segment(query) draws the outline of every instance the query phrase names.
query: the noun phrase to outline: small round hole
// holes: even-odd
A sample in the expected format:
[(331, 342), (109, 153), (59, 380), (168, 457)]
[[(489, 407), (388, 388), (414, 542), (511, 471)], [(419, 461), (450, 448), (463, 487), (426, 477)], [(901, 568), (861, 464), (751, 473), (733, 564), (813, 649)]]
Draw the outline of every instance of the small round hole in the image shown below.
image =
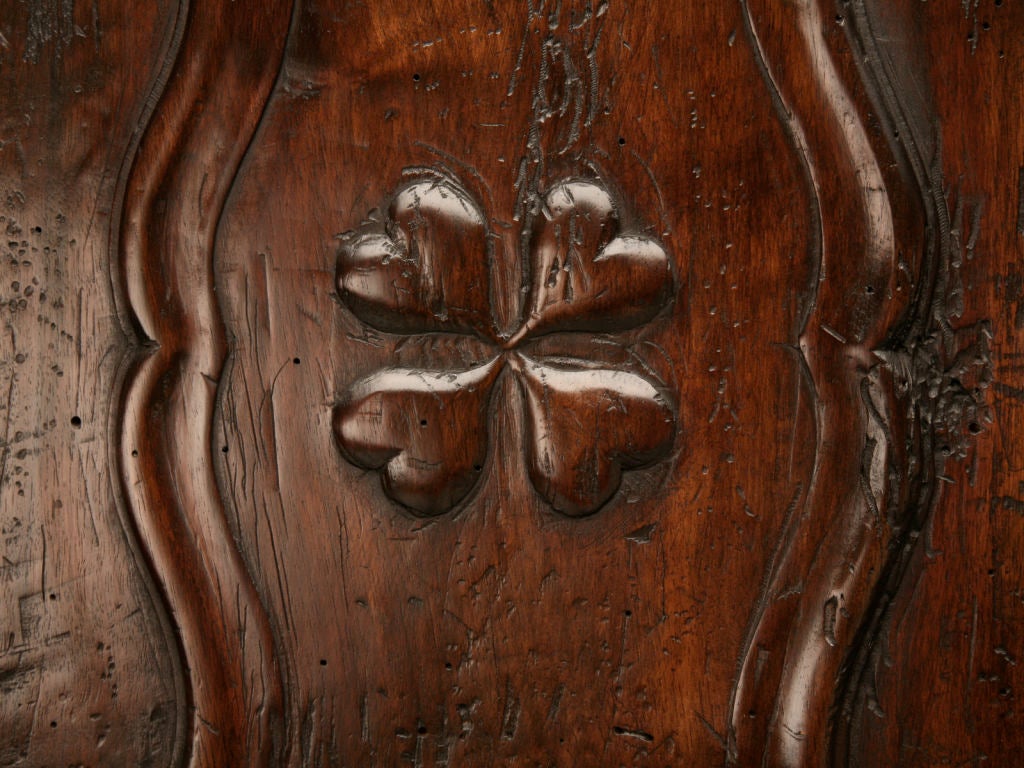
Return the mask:
[(221, 447), (221, 452), (225, 454), (228, 453), (229, 449), (227, 445)]
[(138, 450), (132, 450), (131, 455), (133, 458), (138, 456), (139, 455)]
[(420, 422), (420, 426), (423, 427), (427, 426), (428, 423), (426, 419), (421, 419)]
[(319, 662), (320, 666), (327, 666), (327, 662), (328, 663), (326, 659), (320, 659)]
[(419, 73), (415, 73), (411, 76), (414, 82), (418, 82), (421, 80), (421, 76)]
[(50, 723), (50, 727), (52, 728), (56, 728), (57, 726), (57, 722), (55, 721), (51, 721)]
[(75, 428), (80, 428), (82, 424), (82, 420), (78, 415), (72, 417), (70, 421), (71, 425)]
[(300, 358), (296, 357), (294, 358), (293, 359), (293, 364), (295, 365), (299, 365), (301, 362)]
[(618, 141), (619, 146), (625, 146), (626, 142), (626, 140), (624, 137), (620, 137), (619, 136)]

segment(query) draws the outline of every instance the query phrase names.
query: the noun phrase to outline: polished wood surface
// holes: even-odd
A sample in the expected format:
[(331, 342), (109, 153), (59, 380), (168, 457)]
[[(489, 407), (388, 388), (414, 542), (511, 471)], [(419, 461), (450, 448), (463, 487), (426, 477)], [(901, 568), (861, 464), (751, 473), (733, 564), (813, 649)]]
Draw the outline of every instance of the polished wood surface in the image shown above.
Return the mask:
[(1020, 455), (1024, 210), (1024, 6), (1016, 0), (734, 0), (716, 3), (544, 0), (357, 2), (56, 3), (0, 2), (0, 224), (5, 230), (0, 358), (0, 765), (291, 766), (850, 766), (1017, 765), (1024, 741), (1016, 699), (1024, 632), (1024, 458)]

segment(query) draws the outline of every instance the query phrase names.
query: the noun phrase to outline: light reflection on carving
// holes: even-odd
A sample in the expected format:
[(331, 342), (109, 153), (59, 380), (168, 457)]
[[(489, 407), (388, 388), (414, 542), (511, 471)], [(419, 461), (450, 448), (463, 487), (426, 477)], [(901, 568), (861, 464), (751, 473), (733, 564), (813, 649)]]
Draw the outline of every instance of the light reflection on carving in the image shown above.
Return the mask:
[(534, 340), (549, 333), (624, 332), (646, 324), (671, 302), (674, 282), (668, 255), (660, 243), (640, 233), (622, 231), (619, 208), (600, 180), (562, 180), (538, 199), (540, 213), (529, 226), (527, 297), (518, 329), (500, 334), (491, 304), (492, 270), (503, 268), (490, 249), (491, 236), (481, 207), (455, 179), (440, 176), (410, 180), (393, 195), (384, 217), (378, 215), (344, 237), (338, 259), (337, 288), (344, 304), (362, 323), (385, 332), (405, 334), (448, 333), (473, 335), (488, 342), (496, 354), (489, 364), (466, 371), (386, 369), (354, 383), (334, 411), (334, 432), (343, 455), (356, 466), (380, 471), (385, 494), (418, 515), (438, 515), (460, 504), (480, 482), (488, 451), (488, 416), (492, 389), (504, 370), (518, 379), (526, 407), (528, 473), (535, 488), (555, 510), (573, 516), (592, 514), (614, 496), (620, 486), (622, 472), (648, 466), (667, 455), (675, 439), (677, 418), (671, 399), (647, 375), (592, 364), (574, 353), (552, 365), (526, 356)]

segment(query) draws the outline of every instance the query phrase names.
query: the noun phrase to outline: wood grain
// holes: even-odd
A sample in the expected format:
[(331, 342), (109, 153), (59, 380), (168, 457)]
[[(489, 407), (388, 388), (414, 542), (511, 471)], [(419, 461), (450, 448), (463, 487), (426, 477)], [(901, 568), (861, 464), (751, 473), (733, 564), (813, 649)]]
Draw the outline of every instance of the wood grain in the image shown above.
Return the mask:
[(168, 70), (156, 82), (160, 98), (141, 141), (127, 183), (119, 246), (121, 277), (138, 340), (123, 395), (119, 451), (125, 496), (175, 622), (187, 676), (188, 723), (179, 735), (175, 762), (198, 766), (277, 764), (282, 746), (282, 688), (271, 628), (225, 519), (212, 466), (211, 426), (218, 382), (226, 351), (212, 279), (214, 248), (222, 207), (278, 70), (290, 3), (264, 3), (257, 12), (230, 4), (181, 5)]
[[(865, 625), (872, 613), (872, 598), (896, 524), (912, 513), (903, 507), (929, 503), (910, 487), (911, 463), (926, 464), (932, 460), (926, 444), (907, 451), (908, 418), (921, 404), (900, 405), (879, 361), (891, 360), (895, 350), (911, 355), (924, 332), (919, 315), (927, 317), (934, 294), (935, 249), (926, 248), (921, 199), (894, 173), (883, 174), (883, 166), (895, 167), (885, 135), (870, 135), (863, 87), (856, 88), (860, 73), (851, 65), (847, 36), (836, 32), (831, 3), (802, 2), (778, 7), (749, 2), (749, 24), (791, 132), (793, 145), (803, 156), (815, 200), (812, 227), (821, 231), (812, 255), (817, 261), (817, 285), (798, 344), (808, 375), (807, 392), (815, 418), (815, 464), (807, 495), (784, 527), (752, 629), (734, 699), (732, 761), (763, 753), (766, 766), (826, 765), (835, 729), (830, 719), (855, 642), (871, 643)], [(901, 260), (902, 253), (918, 254), (915, 273)], [(844, 20), (852, 27), (860, 18), (851, 14)], [(833, 752), (832, 762), (845, 760)]]
[[(1020, 516), (1013, 509), (1021, 478), (1015, 447), (1019, 424), (1015, 416), (1020, 340), (1015, 279), (1024, 246), (1018, 230), (1020, 157), (1024, 157), (1024, 137), (1019, 119), (1019, 84), (1024, 60), (1018, 34), (1024, 21), (1022, 5), (997, 1), (960, 7), (930, 6), (911, 17), (907, 9), (872, 9), (891, 32), (892, 48), (879, 57), (879, 64), (911, 81), (906, 91), (926, 97), (933, 108), (929, 131), (944, 182), (933, 191), (947, 202), (950, 258), (945, 292), (954, 345), (968, 352), (948, 360), (966, 387), (988, 384), (988, 408), (965, 414), (963, 421), (939, 426), (936, 477), (942, 489), (913, 556), (903, 588), (893, 596), (893, 611), (867, 663), (852, 738), (852, 763), (892, 762), (909, 766), (956, 764), (1014, 765), (1020, 752), (1017, 692), (1020, 688), (1021, 562)], [(989, 381), (968, 365), (980, 334), (986, 337), (992, 366)], [(912, 75), (897, 66), (911, 50), (928, 76)], [(959, 441), (964, 434), (978, 433), (976, 440)]]
[[(0, 257), (0, 709), (0, 766), (168, 764), (174, 750), (181, 711), (175, 686), (173, 636), (163, 628), (161, 601), (123, 524), (114, 436), (126, 337), (117, 312), (109, 252), (117, 224), (123, 157), (132, 148), (149, 86), (165, 50), (171, 5), (161, 1), (138, 7), (120, 2), (97, 4), (3, 2), (0, 7), (0, 225), (4, 234)], [(141, 49), (151, 54), (126, 67)]]
[(1016, 765), (1022, 624), (1019, 369), (1024, 134), (1020, 125), (1024, 8), (1014, 1), (814, 0), (695, 3), (565, 0), (242, 3), (0, 2), (0, 223), (7, 231), (0, 284), (0, 765), (293, 766), (615, 765), (822, 766)]
[[(795, 423), (803, 372), (792, 352), (811, 267), (803, 218), (808, 193), (734, 4), (650, 5), (568, 3), (531, 12), (528, 4), (408, 3), (399, 12), (382, 6), (303, 7), (289, 43), (282, 79), (224, 214), (217, 287), (233, 346), (221, 414), (221, 467), (239, 538), (280, 635), (290, 701), (291, 764), (510, 764), (722, 764), (730, 692), (749, 614), (786, 509), (811, 474), (810, 423)], [(570, 427), (554, 460), (567, 462), (613, 422), (581, 410), (579, 427), (570, 418), (580, 385), (542, 384), (537, 391), (559, 405), (552, 417), (525, 418), (532, 395), (508, 376), (495, 384), (486, 420), (474, 405), (454, 403), (465, 438), (443, 448), (470, 475), (475, 435), (486, 429), (490, 447), (477, 484), (450, 513), (423, 520), (387, 496), (377, 472), (356, 468), (335, 446), (335, 406), (383, 370), (421, 370), (424, 389), (435, 373), (474, 370), (495, 357), (493, 335), (514, 337), (523, 319), (548, 304), (528, 277), (555, 259), (542, 228), (573, 217), (555, 209), (565, 179), (609, 189), (618, 223), (594, 207), (580, 238), (642, 237), (660, 244), (671, 261), (672, 301), (661, 309), (658, 293), (636, 293), (629, 325), (551, 314), (554, 332), (536, 336), (528, 358), (583, 360), (596, 369), (641, 375), (677, 405), (677, 435), (664, 459), (622, 475), (621, 486), (596, 513), (582, 517), (559, 515), (545, 494), (569, 499), (563, 511), (584, 510), (567, 467), (543, 476), (528, 452), (539, 435)], [(413, 242), (402, 219), (416, 221), (419, 252), (465, 265), (440, 272), (452, 333), (411, 333), (411, 323), (444, 316), (433, 293), (417, 286), (402, 324), (382, 321), (383, 308), (362, 282), (360, 304), (336, 288), (338, 256), (365, 265), (382, 240)], [(416, 186), (424, 178), (444, 179), (448, 204), (467, 214), (459, 225), (435, 218), (441, 204)], [(409, 430), (430, 429), (438, 416), (424, 411), (407, 396)], [(420, 217), (402, 203), (413, 188), (420, 192)], [(491, 283), (485, 292), (478, 261), (482, 249)], [(357, 288), (346, 266), (341, 283)]]

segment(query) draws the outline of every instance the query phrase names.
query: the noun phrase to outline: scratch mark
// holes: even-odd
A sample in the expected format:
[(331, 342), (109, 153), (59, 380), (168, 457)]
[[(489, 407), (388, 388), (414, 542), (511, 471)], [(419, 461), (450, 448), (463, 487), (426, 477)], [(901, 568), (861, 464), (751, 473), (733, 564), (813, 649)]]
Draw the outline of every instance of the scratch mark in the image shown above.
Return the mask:
[(843, 344), (847, 344), (848, 342), (846, 338), (837, 331), (826, 325), (823, 323), (819, 326), (824, 332), (838, 341)]
[(1020, 167), (1018, 179), (1018, 203), (1016, 227), (1016, 231), (1018, 235), (1024, 236), (1024, 167)]
[(506, 689), (505, 704), (502, 722), (502, 730), (501, 739), (504, 741), (512, 741), (515, 737), (518, 727), (521, 710), (521, 705), (515, 698), (513, 694), (511, 678), (506, 678)]
[(613, 729), (613, 733), (618, 736), (636, 739), (649, 743), (653, 743), (654, 739), (653, 735), (647, 732), (642, 730), (626, 728), (621, 726), (615, 726)]
[(657, 527), (657, 523), (650, 523), (634, 530), (625, 536), (625, 540), (635, 543), (642, 544), (650, 543), (653, 534)]

